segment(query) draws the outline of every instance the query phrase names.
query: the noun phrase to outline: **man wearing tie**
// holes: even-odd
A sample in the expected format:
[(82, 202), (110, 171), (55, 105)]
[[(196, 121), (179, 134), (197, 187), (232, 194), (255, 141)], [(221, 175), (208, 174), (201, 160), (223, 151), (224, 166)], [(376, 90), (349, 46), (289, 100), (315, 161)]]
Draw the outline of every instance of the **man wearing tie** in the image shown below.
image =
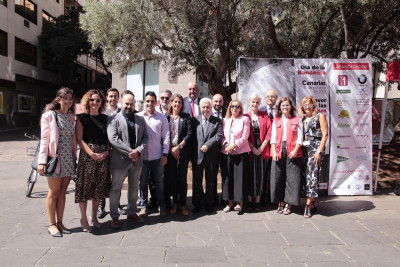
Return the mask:
[(222, 95), (220, 94), (215, 94), (212, 99), (213, 104), (212, 115), (222, 120), (225, 117), (226, 113), (226, 109), (224, 106), (224, 100)]
[(190, 114), (191, 117), (195, 117), (200, 115), (200, 108), (199, 104), (200, 98), (198, 98), (199, 90), (198, 86), (195, 82), (191, 82), (187, 84), (188, 95), (189, 96), (184, 98), (184, 108), (185, 106), (184, 112)]
[(197, 152), (195, 156), (192, 160), (192, 164), (196, 166), (195, 171), (195, 175), (193, 179), (193, 195), (192, 202), (194, 206), (194, 213), (201, 211), (203, 171), (205, 171), (206, 186), (205, 195), (205, 204), (206, 210), (210, 213), (214, 211), (217, 188), (217, 180), (218, 164), (220, 156), (222, 134), (223, 136), (221, 119), (211, 116), (212, 104), (211, 99), (207, 98), (203, 98), (200, 102), (201, 115), (194, 118), (194, 131), (195, 135), (194, 146)]

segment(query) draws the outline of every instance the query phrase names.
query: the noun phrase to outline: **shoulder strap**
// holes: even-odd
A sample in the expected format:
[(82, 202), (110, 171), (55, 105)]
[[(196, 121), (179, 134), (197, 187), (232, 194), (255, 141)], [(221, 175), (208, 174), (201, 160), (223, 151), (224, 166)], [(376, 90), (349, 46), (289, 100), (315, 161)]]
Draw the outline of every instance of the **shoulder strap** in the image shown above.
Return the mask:
[[(59, 128), (59, 125), (57, 113), (54, 111), (53, 110), (53, 114), (55, 118), (56, 122), (57, 128)], [(58, 143), (57, 146), (56, 154), (58, 157)]]

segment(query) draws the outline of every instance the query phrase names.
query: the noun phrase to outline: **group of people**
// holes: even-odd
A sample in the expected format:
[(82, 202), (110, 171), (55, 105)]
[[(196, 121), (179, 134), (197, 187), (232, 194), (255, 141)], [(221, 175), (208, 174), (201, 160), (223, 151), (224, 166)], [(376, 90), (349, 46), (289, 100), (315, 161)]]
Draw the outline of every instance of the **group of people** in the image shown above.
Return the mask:
[[(142, 112), (135, 111), (135, 96), (128, 90), (122, 93), (119, 107), (119, 91), (113, 87), (108, 90), (106, 96), (100, 90), (90, 89), (82, 98), (83, 113), (75, 115), (75, 101), (72, 89), (61, 88), (52, 103), (47, 106), (41, 118), (41, 135), (38, 173), (48, 176), (49, 189), (46, 205), (49, 221), (48, 232), (55, 238), (71, 232), (62, 222), (67, 190), (71, 177), (76, 175), (75, 202), (79, 204), (82, 231), (91, 233), (92, 227), (101, 228), (98, 218), (104, 217), (105, 198), (109, 198), (111, 226), (116, 229), (121, 227), (119, 216), (126, 213), (128, 221), (144, 222), (151, 206), (157, 206), (161, 217), (180, 212), (187, 217), (190, 213), (187, 204), (187, 174), (190, 161), (192, 166), (193, 184), (192, 196), (193, 214), (201, 211), (203, 206), (208, 213), (214, 213), (218, 202), (217, 187), (217, 174), (220, 169), (222, 180), (222, 199), (226, 204), (223, 212), (237, 211), (241, 215), (245, 209), (260, 210), (260, 201), (263, 195), (270, 196), (272, 203), (278, 204), (278, 213), (288, 215), (292, 205), (299, 205), (301, 176), (304, 165), (306, 176), (307, 201), (303, 217), (310, 218), (316, 210), (315, 199), (318, 195), (318, 188), (320, 165), (328, 135), (326, 117), (318, 111), (316, 100), (312, 96), (302, 99), (298, 111), (302, 117), (295, 116), (295, 108), (289, 98), (283, 97), (279, 100), (275, 90), (266, 91), (265, 99), (267, 106), (266, 110), (260, 110), (261, 96), (254, 92), (249, 99), (250, 111), (245, 114), (240, 100), (232, 100), (225, 110), (223, 95), (215, 94), (212, 99), (198, 97), (199, 89), (195, 81), (187, 85), (188, 97), (165, 90), (160, 95), (160, 105), (156, 107), (157, 95), (151, 91), (145, 93)], [(128, 182), (127, 198), (128, 202), (126, 212), (120, 206), (121, 191), (126, 177)], [(55, 173), (47, 174), (45, 170), (48, 156), (59, 158)], [(87, 215), (87, 202), (92, 200), (91, 215), (91, 228)], [(77, 144), (81, 149), (77, 158)], [(137, 212), (138, 203), (142, 208)], [(150, 190), (151, 204), (148, 196)]]

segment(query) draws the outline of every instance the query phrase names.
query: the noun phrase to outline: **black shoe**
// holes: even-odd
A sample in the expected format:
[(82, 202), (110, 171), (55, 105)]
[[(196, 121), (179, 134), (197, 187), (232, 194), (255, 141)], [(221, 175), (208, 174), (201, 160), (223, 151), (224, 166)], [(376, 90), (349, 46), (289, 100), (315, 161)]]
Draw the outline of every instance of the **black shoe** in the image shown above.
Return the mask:
[(153, 201), (150, 201), (148, 205), (147, 204), (147, 209), (150, 210), (158, 208), (157, 202)]
[(247, 204), (247, 208), (248, 210), (252, 210), (253, 208), (253, 202), (248, 202)]
[(214, 213), (214, 208), (212, 207), (206, 207), (207, 214), (208, 213)]
[(194, 206), (192, 213), (193, 211), (193, 213), (197, 213), (201, 211), (201, 206)]
[(118, 213), (121, 215), (126, 215), (127, 213), (128, 212), (121, 207), (118, 208)]
[(100, 208), (97, 210), (97, 218), (101, 219), (105, 217), (107, 214), (104, 209)]

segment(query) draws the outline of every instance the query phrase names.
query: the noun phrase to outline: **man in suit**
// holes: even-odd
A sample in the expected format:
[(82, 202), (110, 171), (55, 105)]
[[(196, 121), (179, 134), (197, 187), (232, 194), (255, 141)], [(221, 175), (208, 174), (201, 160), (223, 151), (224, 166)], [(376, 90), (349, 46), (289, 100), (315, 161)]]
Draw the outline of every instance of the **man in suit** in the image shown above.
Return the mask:
[(211, 115), (212, 107), (211, 99), (207, 98), (202, 98), (200, 102), (201, 115), (194, 118), (194, 147), (196, 150), (196, 154), (191, 163), (196, 165), (195, 171), (195, 175), (193, 179), (193, 195), (192, 202), (194, 206), (194, 213), (201, 211), (202, 191), (203, 171), (205, 171), (206, 186), (205, 195), (205, 206), (208, 213), (214, 212), (217, 188), (217, 180), (218, 164), (220, 156), (222, 134), (222, 123), (220, 119)]
[(111, 226), (114, 228), (120, 228), (119, 215), (118, 210), (121, 191), (126, 176), (128, 176), (128, 200), (127, 219), (142, 223), (145, 220), (136, 214), (136, 203), (138, 192), (138, 186), (143, 164), (142, 153), (145, 149), (148, 141), (148, 137), (146, 128), (146, 124), (143, 118), (134, 113), (135, 99), (132, 93), (125, 93), (122, 98), (122, 111), (113, 116), (109, 117), (107, 132), (109, 140), (112, 146), (110, 167), (111, 169), (112, 183), (110, 193), (110, 213), (112, 220)]
[(195, 82), (189, 82), (187, 86), (188, 93), (188, 97), (184, 97), (184, 112), (190, 114), (191, 117), (195, 117), (201, 115), (199, 103), (200, 99), (198, 96), (199, 92), (199, 88)]
[(212, 99), (213, 104), (212, 115), (222, 120), (225, 117), (226, 113), (226, 109), (224, 106), (224, 100), (222, 95), (220, 94), (215, 94)]

